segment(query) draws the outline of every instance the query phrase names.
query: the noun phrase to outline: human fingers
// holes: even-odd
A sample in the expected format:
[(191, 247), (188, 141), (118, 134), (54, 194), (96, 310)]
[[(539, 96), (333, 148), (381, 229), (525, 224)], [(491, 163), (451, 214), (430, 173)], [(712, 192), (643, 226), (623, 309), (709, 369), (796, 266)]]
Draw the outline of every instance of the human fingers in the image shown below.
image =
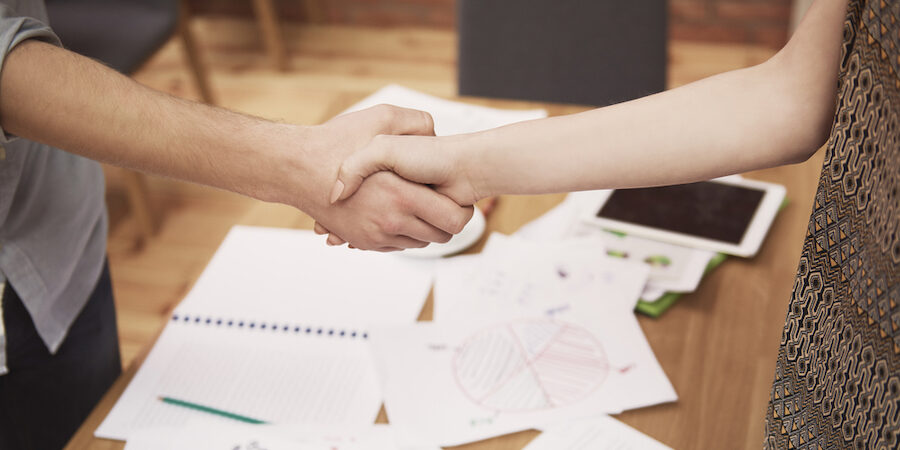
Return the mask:
[(319, 223), (315, 221), (314, 228), (314, 233), (321, 235), (328, 235), (326, 240), (326, 244), (332, 246), (341, 245), (345, 243), (346, 241), (330, 231)]
[(434, 136), (434, 122), (432, 116), (428, 113), (423, 111), (386, 104), (382, 104), (369, 108), (368, 111), (376, 117), (376, 121), (378, 125), (376, 134), (403, 135), (411, 135)]
[(441, 243), (446, 243), (452, 238), (452, 234), (442, 230), (417, 217), (412, 217), (404, 226), (403, 235), (408, 236), (419, 241)]
[(376, 172), (383, 171), (391, 171), (408, 180), (423, 184), (440, 184), (453, 174), (453, 164), (449, 156), (440, 154), (437, 148), (439, 144), (435, 138), (378, 135), (374, 137), (368, 145), (350, 155), (344, 160), (339, 169), (337, 179), (332, 188), (330, 199), (332, 203), (348, 198), (355, 193), (366, 178)]
[(421, 248), (426, 246), (430, 243), (402, 235), (385, 235), (370, 243), (362, 245), (350, 243), (347, 247), (365, 250), (386, 251), (402, 250), (408, 248)]
[(430, 242), (423, 241), (406, 236), (402, 235), (397, 235), (385, 241), (385, 245), (382, 247), (402, 249), (409, 248), (422, 248), (427, 246)]
[(328, 237), (326, 241), (327, 244), (333, 246), (341, 245), (347, 242), (338, 236), (332, 233)]
[(475, 212), (473, 206), (460, 206), (454, 200), (431, 189), (423, 186), (411, 186), (407, 203), (411, 213), (428, 224), (451, 235), (460, 233)]

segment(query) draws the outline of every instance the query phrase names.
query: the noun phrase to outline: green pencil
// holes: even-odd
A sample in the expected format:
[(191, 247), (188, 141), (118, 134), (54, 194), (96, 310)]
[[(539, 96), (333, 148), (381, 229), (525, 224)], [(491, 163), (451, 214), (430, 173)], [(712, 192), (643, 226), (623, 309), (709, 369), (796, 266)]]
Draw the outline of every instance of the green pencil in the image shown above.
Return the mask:
[(267, 422), (260, 420), (221, 410), (214, 408), (193, 403), (186, 401), (173, 398), (160, 396), (159, 398), (162, 402), (195, 410), (204, 412), (252, 424), (266, 424)]

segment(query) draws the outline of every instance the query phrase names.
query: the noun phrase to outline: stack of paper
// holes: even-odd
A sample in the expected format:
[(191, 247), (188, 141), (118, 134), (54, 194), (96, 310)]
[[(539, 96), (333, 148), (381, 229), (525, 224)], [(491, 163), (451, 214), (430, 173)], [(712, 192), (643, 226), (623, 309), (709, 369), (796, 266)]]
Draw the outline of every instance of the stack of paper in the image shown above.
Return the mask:
[[(608, 255), (619, 258), (644, 262), (651, 268), (650, 276), (641, 297), (644, 301), (653, 302), (667, 292), (678, 293), (692, 292), (696, 289), (711, 259), (715, 256), (715, 252), (675, 245), (653, 240), (606, 231), (585, 222), (580, 218), (585, 210), (597, 206), (601, 191), (583, 191), (569, 194), (563, 202), (547, 213), (521, 228), (514, 236), (530, 240), (553, 241), (576, 237), (596, 237), (606, 242)], [(663, 259), (666, 264), (653, 264)]]
[(525, 429), (675, 400), (676, 394), (652, 353), (634, 316), (633, 308), (650, 272), (646, 265), (607, 258), (602, 242), (592, 239), (540, 244), (494, 234), (481, 255), (459, 257), (440, 262), (435, 280), (435, 322), (373, 329), (371, 342), (383, 384), (386, 411), (401, 444), (456, 445)]

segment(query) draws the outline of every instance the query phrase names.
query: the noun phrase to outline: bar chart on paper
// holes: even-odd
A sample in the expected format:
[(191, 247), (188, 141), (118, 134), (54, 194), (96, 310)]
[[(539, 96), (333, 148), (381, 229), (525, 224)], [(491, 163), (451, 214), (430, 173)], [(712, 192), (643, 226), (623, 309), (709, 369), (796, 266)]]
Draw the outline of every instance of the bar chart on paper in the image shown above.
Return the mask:
[(498, 412), (530, 412), (565, 406), (585, 398), (601, 386), (609, 374), (610, 364), (605, 351), (600, 342), (588, 331), (577, 325), (551, 320), (535, 319), (511, 322), (484, 329), (472, 335), (458, 347), (452, 363), (453, 375), (461, 391), (473, 402), (485, 408)]

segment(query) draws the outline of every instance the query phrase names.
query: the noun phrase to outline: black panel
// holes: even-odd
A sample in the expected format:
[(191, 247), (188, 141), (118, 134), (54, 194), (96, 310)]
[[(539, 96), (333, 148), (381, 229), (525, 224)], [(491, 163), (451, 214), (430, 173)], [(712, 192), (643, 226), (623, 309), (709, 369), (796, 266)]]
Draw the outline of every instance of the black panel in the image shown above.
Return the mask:
[(764, 191), (738, 186), (709, 182), (701, 182), (681, 185), (633, 189), (622, 189), (614, 191), (596, 216), (605, 218), (735, 244), (740, 244), (764, 196)]
[(458, 0), (459, 48), (459, 94), (466, 95), (573, 103), (602, 106), (658, 92), (665, 88), (667, 15), (666, 2), (662, 0)]

